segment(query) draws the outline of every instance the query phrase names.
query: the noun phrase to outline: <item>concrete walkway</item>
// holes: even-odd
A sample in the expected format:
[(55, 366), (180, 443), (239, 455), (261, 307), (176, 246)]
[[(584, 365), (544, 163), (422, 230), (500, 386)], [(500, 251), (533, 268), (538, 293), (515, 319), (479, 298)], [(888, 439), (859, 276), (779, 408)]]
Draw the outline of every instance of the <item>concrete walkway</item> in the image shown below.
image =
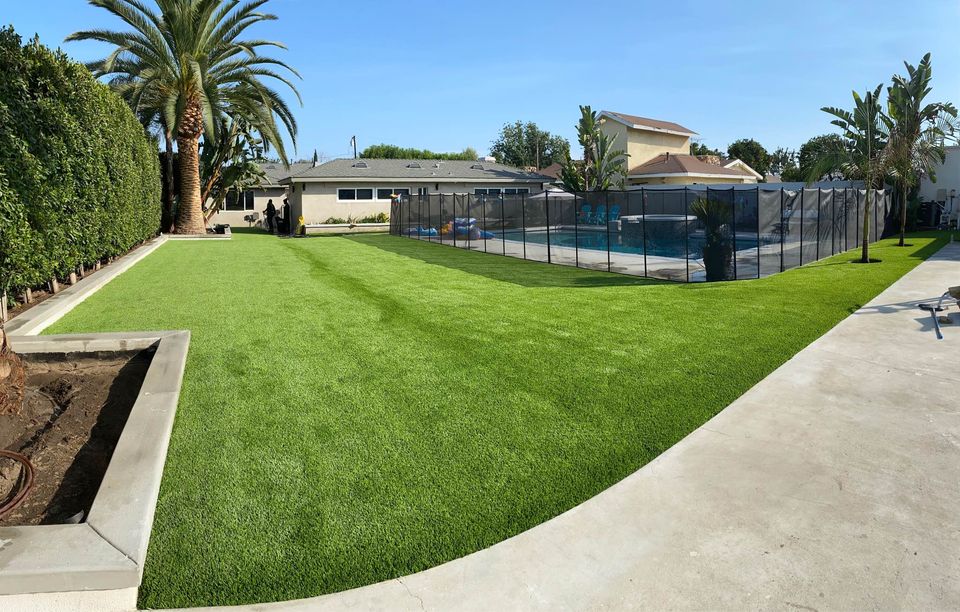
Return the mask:
[(563, 515), (493, 547), (415, 575), (341, 593), (301, 601), (236, 608), (250, 610), (400, 610), (771, 609), (781, 610), (960, 609), (960, 313), (951, 305), (952, 326), (944, 326), (945, 340), (936, 340), (928, 314), (916, 309), (917, 303), (937, 296), (949, 285), (960, 284), (960, 245), (950, 245), (782, 366), (706, 424), (630, 477)]

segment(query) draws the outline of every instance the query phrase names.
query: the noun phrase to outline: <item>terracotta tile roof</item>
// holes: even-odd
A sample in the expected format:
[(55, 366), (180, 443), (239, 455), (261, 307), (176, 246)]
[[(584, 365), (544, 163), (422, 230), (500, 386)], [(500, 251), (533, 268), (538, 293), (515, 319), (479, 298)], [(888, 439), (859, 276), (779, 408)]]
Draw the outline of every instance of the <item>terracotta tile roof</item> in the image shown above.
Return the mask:
[(696, 135), (696, 133), (689, 129), (676, 123), (636, 116), (610, 111), (601, 111), (601, 113), (618, 119), (633, 126), (638, 126), (642, 128), (647, 128), (660, 131), (668, 131), (688, 135)]
[(741, 177), (753, 177), (749, 173), (737, 167), (729, 168), (705, 162), (692, 155), (672, 154), (666, 153), (658, 156), (630, 170), (628, 174), (632, 176), (663, 174), (727, 175)]

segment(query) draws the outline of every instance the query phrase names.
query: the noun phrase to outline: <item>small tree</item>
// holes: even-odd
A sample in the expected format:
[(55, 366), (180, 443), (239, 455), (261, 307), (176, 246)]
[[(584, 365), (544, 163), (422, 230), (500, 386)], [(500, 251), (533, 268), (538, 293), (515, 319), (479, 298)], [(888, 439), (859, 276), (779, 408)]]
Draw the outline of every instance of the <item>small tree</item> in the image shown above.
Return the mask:
[(718, 156), (722, 156), (722, 152), (717, 149), (712, 149), (700, 142), (691, 142), (690, 147), (690, 154), (696, 156), (704, 156), (709, 155)]
[(863, 210), (863, 228), (861, 250), (861, 263), (869, 263), (870, 222), (870, 210), (876, 183), (880, 182), (889, 163), (888, 138), (891, 120), (883, 113), (879, 99), (883, 87), (882, 83), (861, 97), (855, 90), (852, 94), (854, 101), (854, 109), (850, 111), (833, 107), (824, 107), (820, 109), (836, 118), (830, 122), (841, 130), (840, 141), (829, 144), (823, 151), (807, 178), (809, 183), (815, 181), (831, 170), (843, 172), (847, 176), (859, 178), (865, 182), (866, 194)]
[(511, 124), (504, 124), (497, 138), (492, 144), (490, 153), (497, 158), (498, 162), (517, 167), (530, 167), (543, 168), (556, 163), (561, 163), (570, 157), (570, 146), (567, 140), (540, 129), (535, 123), (517, 121)]
[(729, 145), (727, 152), (729, 157), (739, 159), (748, 165), (761, 175), (766, 175), (770, 167), (771, 160), (770, 155), (760, 143), (752, 139), (740, 139)]

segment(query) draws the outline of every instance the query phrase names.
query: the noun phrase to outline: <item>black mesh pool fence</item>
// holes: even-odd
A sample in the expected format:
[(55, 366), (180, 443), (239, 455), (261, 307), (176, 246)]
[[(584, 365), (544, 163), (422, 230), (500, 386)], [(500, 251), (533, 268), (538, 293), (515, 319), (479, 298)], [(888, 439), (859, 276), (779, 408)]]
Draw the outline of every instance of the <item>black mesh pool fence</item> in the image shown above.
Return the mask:
[(869, 203), (865, 188), (764, 186), (719, 188), (703, 186), (668, 188), (640, 188), (623, 191), (567, 193), (556, 190), (533, 194), (432, 194), (406, 196), (392, 203), (390, 231), (395, 235), (505, 256), (646, 277), (688, 282), (760, 278), (855, 248), (861, 243), (866, 218), (869, 243), (881, 237), (892, 205), (888, 190), (871, 190)]

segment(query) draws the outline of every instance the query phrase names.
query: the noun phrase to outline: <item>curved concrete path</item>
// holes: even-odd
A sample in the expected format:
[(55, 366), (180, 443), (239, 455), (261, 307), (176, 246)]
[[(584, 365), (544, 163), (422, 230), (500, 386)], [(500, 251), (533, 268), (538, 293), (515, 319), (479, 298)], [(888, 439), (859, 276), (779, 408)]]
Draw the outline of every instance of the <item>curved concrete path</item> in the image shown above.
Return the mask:
[(936, 341), (928, 314), (918, 311), (916, 303), (938, 296), (948, 285), (960, 284), (960, 245), (953, 244), (912, 271), (866, 306), (794, 357), (703, 426), (636, 473), (569, 512), (488, 549), (414, 575), (340, 593), (299, 601), (219, 609), (269, 612), (317, 610), (666, 609), (960, 609), (960, 316), (955, 305), (949, 310), (956, 325), (944, 327), (945, 340)]

